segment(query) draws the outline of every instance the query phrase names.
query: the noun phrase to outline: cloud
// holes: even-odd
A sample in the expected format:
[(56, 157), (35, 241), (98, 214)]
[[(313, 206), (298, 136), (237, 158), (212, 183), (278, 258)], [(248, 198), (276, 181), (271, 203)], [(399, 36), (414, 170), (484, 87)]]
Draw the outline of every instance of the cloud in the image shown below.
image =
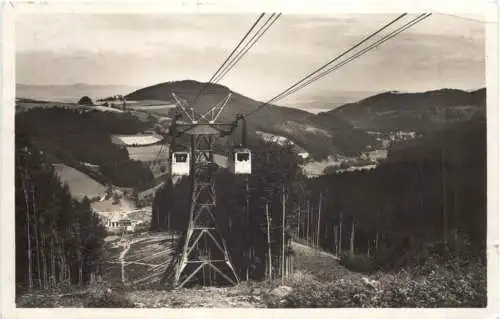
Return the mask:
[[(71, 84), (77, 82), (96, 84), (127, 84), (141, 86), (165, 81), (189, 78), (204, 81), (208, 80), (255, 20), (257, 15), (192, 15), (188, 14), (128, 15), (85, 15), (81, 14), (55, 15), (40, 15), (20, 16), (16, 22), (17, 80), (23, 83)], [(350, 90), (367, 90), (396, 89), (405, 90), (444, 87), (476, 87), (484, 85), (484, 24), (448, 16), (435, 15), (385, 43), (375, 50), (354, 61), (303, 91), (304, 95), (327, 89)], [(239, 92), (261, 99), (269, 98), (353, 45), (398, 15), (364, 15), (308, 16), (295, 14), (282, 16), (278, 21), (221, 82)]]

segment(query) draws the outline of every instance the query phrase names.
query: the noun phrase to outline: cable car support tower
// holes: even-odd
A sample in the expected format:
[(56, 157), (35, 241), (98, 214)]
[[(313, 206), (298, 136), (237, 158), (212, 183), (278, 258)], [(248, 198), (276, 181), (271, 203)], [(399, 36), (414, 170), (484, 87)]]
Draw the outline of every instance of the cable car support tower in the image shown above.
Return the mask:
[[(174, 93), (173, 96), (176, 101), (176, 109), (186, 121), (178, 122), (179, 116), (174, 118), (170, 130), (173, 137), (172, 142), (175, 143), (175, 137), (186, 135), (190, 137), (191, 146), (189, 160), (189, 173), (191, 181), (191, 198), (188, 225), (174, 277), (174, 286), (179, 289), (196, 277), (205, 285), (222, 281), (232, 284), (238, 283), (239, 279), (229, 253), (228, 247), (220, 229), (217, 224), (216, 213), (216, 196), (214, 174), (217, 168), (214, 159), (214, 142), (221, 133), (228, 132), (234, 127), (235, 123), (221, 123), (217, 121), (220, 114), (230, 98), (230, 93), (225, 100), (211, 108), (208, 112), (202, 115), (196, 114), (193, 108), (188, 109), (180, 99)], [(170, 157), (175, 163), (175, 145), (170, 146)], [(171, 165), (171, 174), (176, 175), (175, 169)]]

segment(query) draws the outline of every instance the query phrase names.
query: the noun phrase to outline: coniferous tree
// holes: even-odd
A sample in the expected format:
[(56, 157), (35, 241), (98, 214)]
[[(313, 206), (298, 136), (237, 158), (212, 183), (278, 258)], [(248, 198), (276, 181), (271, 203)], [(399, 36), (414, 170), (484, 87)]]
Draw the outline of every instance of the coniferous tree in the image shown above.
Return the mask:
[(16, 134), (16, 183), (15, 187), (16, 201), (15, 221), (16, 225), (16, 281), (19, 293), (23, 288), (30, 289), (45, 289), (54, 287), (61, 284), (86, 284), (92, 274), (98, 272), (104, 241), (105, 231), (98, 217), (92, 212), (88, 198), (80, 202), (72, 200), (67, 186), (61, 184), (46, 156), (45, 152), (34, 146), (31, 137), (23, 134)]

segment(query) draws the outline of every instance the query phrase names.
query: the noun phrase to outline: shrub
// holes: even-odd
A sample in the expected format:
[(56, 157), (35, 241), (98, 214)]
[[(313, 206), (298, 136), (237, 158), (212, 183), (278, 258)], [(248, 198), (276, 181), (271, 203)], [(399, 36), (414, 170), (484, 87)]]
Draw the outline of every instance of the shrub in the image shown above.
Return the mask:
[(437, 263), (434, 259), (430, 259), (423, 265), (424, 270), (414, 267), (403, 269), (393, 274), (380, 272), (372, 276), (370, 280), (365, 280), (357, 278), (343, 279), (328, 283), (309, 283), (296, 287), (281, 305), (273, 305), (293, 308), (302, 307), (312, 308), (319, 307), (331, 308), (344, 307), (376, 307), (380, 308), (387, 307), (395, 308), (402, 307), (419, 308), (454, 307), (487, 307), (486, 267), (479, 262), (455, 258), (443, 264)]
[(326, 284), (320, 283), (310, 283), (296, 288), (286, 299), (284, 303), (284, 307), (291, 308), (295, 308), (299, 307), (306, 308), (329, 308), (352, 307), (370, 307), (369, 301), (374, 292), (371, 287), (367, 287), (361, 280), (340, 280), (335, 282)]

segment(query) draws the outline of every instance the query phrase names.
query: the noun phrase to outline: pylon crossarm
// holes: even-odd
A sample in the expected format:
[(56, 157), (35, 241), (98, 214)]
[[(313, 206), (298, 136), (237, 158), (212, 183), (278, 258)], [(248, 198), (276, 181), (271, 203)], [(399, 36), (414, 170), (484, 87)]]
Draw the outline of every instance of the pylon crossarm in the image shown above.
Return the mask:
[(233, 93), (229, 93), (229, 95), (223, 99), (219, 101), (216, 105), (211, 108), (205, 113), (204, 112), (203, 116), (209, 115), (207, 114), (212, 113), (212, 121), (215, 121), (220, 113), (220, 110), (215, 116), (215, 111), (216, 113), (218, 109), (221, 110), (222, 110), (227, 103), (232, 94)]
[(218, 112), (213, 119), (213, 121), (216, 121), (222, 112), (225, 107), (228, 103), (230, 98), (231, 98), (232, 94), (231, 92), (227, 97), (226, 99), (219, 109)]
[(213, 121), (214, 115), (215, 110), (219, 108), (222, 102), (222, 100), (220, 101), (206, 112), (201, 116), (205, 117), (210, 114), (211, 114), (211, 118)]
[(177, 102), (176, 104), (178, 107), (191, 121), (195, 122), (195, 120), (187, 111), (180, 100), (175, 93), (172, 93), (172, 95), (176, 101)]

